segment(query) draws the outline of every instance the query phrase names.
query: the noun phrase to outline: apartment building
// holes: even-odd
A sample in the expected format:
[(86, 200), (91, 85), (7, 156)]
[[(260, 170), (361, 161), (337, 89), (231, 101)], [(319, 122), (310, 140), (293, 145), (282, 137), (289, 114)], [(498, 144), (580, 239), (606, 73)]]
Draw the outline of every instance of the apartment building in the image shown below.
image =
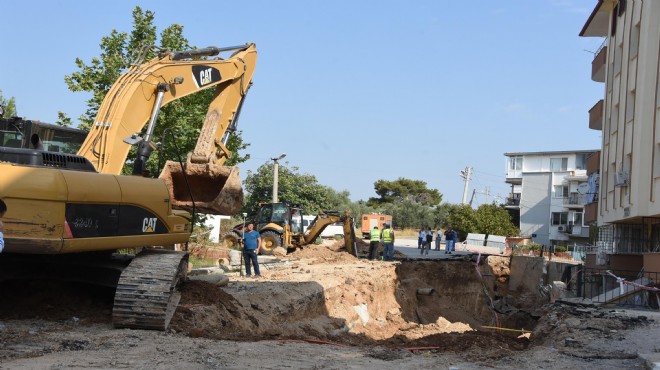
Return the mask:
[(599, 170), (599, 191), (595, 216), (599, 229), (596, 254), (587, 257), (587, 265), (611, 268), (644, 269), (648, 271), (660, 271), (660, 238), (660, 20), (660, 0), (599, 0), (580, 33), (581, 37), (602, 37), (603, 42), (592, 63), (592, 80), (604, 83), (604, 94), (589, 111), (589, 128), (602, 131), (602, 143)]
[(597, 152), (596, 150), (578, 150), (574, 151), (528, 152), (505, 153), (507, 170), (505, 181), (512, 187), (506, 206), (510, 211), (519, 215), (521, 235), (531, 237), (534, 242), (547, 246), (556, 245), (586, 245), (589, 237), (589, 225), (585, 223), (584, 216), (585, 204), (589, 203), (595, 192), (593, 184), (590, 186), (587, 170), (587, 160)]

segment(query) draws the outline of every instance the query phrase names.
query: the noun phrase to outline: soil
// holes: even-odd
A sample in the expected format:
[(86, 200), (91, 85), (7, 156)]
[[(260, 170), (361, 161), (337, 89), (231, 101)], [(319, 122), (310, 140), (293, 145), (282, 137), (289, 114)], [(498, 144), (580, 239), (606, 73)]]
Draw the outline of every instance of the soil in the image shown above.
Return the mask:
[(308, 246), (286, 256), (278, 262), (261, 265), (262, 278), (257, 279), (228, 274), (231, 283), (222, 287), (204, 281), (188, 281), (181, 288), (182, 298), (168, 331), (164, 332), (112, 328), (111, 317), (113, 291), (81, 284), (36, 281), (3, 282), (0, 287), (0, 369), (121, 368), (155, 369), (276, 368), (492, 368), (503, 369), (542, 368), (546, 369), (589, 368), (608, 369), (643, 368), (644, 363), (637, 354), (658, 352), (652, 338), (658, 338), (658, 312), (624, 311), (572, 303), (549, 303), (545, 297), (507, 290), (508, 263), (506, 258), (492, 256), (477, 263), (471, 259), (444, 261), (370, 261), (347, 254), (338, 244)]

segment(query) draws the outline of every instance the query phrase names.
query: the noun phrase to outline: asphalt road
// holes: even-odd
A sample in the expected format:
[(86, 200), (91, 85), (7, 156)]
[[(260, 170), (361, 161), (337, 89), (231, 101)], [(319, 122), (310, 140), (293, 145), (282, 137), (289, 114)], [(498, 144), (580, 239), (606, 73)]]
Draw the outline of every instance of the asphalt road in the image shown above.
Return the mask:
[(457, 255), (461, 255), (472, 254), (473, 252), (462, 251), (457, 249), (461, 249), (462, 245), (456, 245), (457, 250), (452, 252), (452, 254), (445, 254), (444, 248), (445, 248), (444, 242), (441, 245), (441, 251), (435, 251), (435, 241), (432, 242), (432, 248), (427, 255), (422, 255), (417, 247), (418, 242), (417, 238), (395, 238), (395, 244), (394, 242), (395, 251), (398, 251), (404, 254), (409, 258), (418, 259), (447, 259), (455, 257)]

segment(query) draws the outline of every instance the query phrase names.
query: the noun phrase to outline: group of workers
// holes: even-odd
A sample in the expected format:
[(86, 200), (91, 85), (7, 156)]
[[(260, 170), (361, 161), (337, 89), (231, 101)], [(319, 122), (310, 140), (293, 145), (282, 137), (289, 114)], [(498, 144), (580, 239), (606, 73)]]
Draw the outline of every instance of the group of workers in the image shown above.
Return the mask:
[[(458, 233), (457, 233), (450, 224), (444, 232), (440, 228), (436, 231), (435, 244), (435, 250), (440, 252), (441, 241), (445, 239), (445, 254), (451, 254), (455, 249), (455, 244), (458, 239)], [(431, 248), (431, 244), (433, 240), (433, 232), (430, 228), (426, 229), (422, 228), (419, 233), (418, 242), (418, 248), (421, 249), (420, 254), (424, 254), (428, 255), (428, 253)]]
[(370, 260), (374, 260), (376, 256), (377, 250), (380, 243), (382, 242), (384, 247), (382, 259), (385, 261), (392, 261), (394, 258), (394, 243), (395, 239), (394, 230), (392, 229), (390, 224), (384, 224), (381, 231), (377, 225), (370, 231), (370, 242), (368, 258)]

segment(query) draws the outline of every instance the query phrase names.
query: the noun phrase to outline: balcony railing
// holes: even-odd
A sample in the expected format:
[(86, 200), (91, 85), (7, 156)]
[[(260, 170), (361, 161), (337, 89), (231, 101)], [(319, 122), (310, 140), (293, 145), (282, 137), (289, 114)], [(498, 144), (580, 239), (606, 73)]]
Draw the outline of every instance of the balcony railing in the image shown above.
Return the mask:
[(581, 195), (577, 193), (572, 193), (566, 198), (564, 198), (564, 206), (568, 208), (583, 208), (585, 204), (584, 200), (584, 196)]
[(603, 99), (600, 99), (589, 111), (589, 128), (595, 130), (602, 130), (603, 113), (604, 103)]
[(586, 204), (584, 208), (584, 222), (587, 223), (593, 223), (597, 222), (598, 210), (598, 204), (599, 203), (595, 202), (594, 203)]
[(642, 223), (634, 224), (608, 224), (598, 228), (598, 241), (595, 243), (599, 251), (610, 254), (642, 254), (652, 252), (660, 252), (660, 218), (648, 217), (642, 218)]
[(606, 43), (607, 39), (606, 38), (604, 42), (599, 49), (595, 54), (595, 58), (592, 62), (592, 75), (591, 77), (593, 81), (598, 82), (605, 82), (605, 69), (607, 57), (607, 47)]
[(559, 225), (557, 230), (561, 233), (569, 235), (576, 237), (588, 237), (589, 235), (589, 226), (574, 225), (571, 224), (567, 225)]
[(595, 172), (599, 171), (600, 165), (600, 151), (597, 151), (588, 157), (586, 161), (587, 174), (589, 175)]

